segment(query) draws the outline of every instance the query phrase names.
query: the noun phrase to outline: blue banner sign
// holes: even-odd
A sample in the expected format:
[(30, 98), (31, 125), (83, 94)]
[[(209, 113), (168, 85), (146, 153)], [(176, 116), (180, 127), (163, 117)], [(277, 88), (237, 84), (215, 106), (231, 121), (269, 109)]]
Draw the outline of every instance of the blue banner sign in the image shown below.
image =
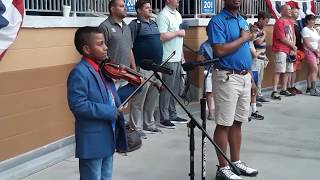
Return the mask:
[(215, 0), (201, 0), (200, 3), (200, 14), (215, 14), (215, 10), (216, 2)]
[(136, 1), (137, 0), (125, 0), (125, 5), (128, 13), (136, 13), (135, 7)]

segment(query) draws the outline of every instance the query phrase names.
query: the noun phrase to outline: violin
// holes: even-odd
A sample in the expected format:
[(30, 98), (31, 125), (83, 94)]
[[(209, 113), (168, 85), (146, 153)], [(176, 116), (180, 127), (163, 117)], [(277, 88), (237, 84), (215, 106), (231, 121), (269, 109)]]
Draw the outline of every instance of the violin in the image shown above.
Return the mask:
[(137, 86), (141, 84), (143, 79), (143, 75), (136, 71), (135, 71), (128, 67), (127, 66), (110, 63), (103, 63), (102, 67), (101, 68), (102, 73), (110, 78), (118, 80), (121, 79), (125, 80), (132, 84)]

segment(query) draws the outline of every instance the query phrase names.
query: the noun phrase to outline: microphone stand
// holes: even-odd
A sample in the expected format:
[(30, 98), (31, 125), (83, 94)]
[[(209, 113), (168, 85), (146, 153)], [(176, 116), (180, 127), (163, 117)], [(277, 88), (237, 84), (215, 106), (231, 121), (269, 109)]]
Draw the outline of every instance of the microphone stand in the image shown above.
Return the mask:
[(183, 104), (174, 93), (166, 84), (161, 78), (159, 74), (157, 74), (159, 73), (154, 71), (154, 74), (153, 74), (157, 79), (161, 81), (162, 85), (167, 89), (172, 96), (178, 103), (182, 108), (188, 116), (190, 119), (190, 120), (187, 125), (189, 129), (189, 134), (190, 140), (189, 140), (190, 160), (190, 170), (189, 177), (190, 175), (190, 180), (194, 180), (195, 175), (194, 170), (194, 157), (195, 145), (194, 132), (194, 128), (197, 127), (201, 130), (203, 134), (214, 146), (217, 152), (221, 154), (227, 161), (231, 167), (234, 171), (240, 174), (239, 170), (235, 167), (222, 151), (219, 147), (212, 139), (208, 133), (206, 131), (200, 124), (186, 108)]
[[(131, 95), (126, 98), (126, 100), (121, 103), (119, 107), (122, 108), (132, 99), (134, 95), (136, 95), (139, 90), (155, 75), (155, 72), (147, 78), (144, 82), (137, 87), (133, 93), (131, 93)], [(163, 66), (164, 65), (175, 55), (176, 51), (173, 51), (167, 59), (162, 63), (161, 64), (160, 66)]]
[[(203, 84), (203, 88), (202, 97), (200, 100), (200, 108), (202, 124), (203, 129), (206, 131), (206, 104), (207, 100), (206, 95), (206, 80), (211, 70), (213, 65), (211, 64), (208, 69), (207, 72), (204, 77)], [(206, 136), (202, 131), (202, 175), (202, 180), (205, 180), (206, 178)], [(210, 109), (209, 110), (210, 112)]]

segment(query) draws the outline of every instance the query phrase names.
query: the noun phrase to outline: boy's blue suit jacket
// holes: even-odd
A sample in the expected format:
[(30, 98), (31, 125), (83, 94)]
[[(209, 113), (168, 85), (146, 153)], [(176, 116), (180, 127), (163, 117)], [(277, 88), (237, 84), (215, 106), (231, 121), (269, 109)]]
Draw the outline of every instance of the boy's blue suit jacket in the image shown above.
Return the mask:
[[(116, 114), (117, 108), (111, 104), (105, 87), (99, 76), (90, 64), (86, 60), (82, 59), (74, 68), (69, 75), (67, 83), (67, 94), (69, 106), (75, 118), (76, 158), (87, 159), (102, 158), (111, 156), (117, 150), (123, 152), (127, 150), (127, 145), (126, 140), (123, 114), (119, 115), (119, 120), (116, 121)], [(116, 105), (120, 106), (120, 101), (118, 96), (112, 79), (104, 78), (108, 85), (107, 87), (111, 88), (116, 101)], [(113, 131), (113, 124), (115, 124), (115, 128)]]

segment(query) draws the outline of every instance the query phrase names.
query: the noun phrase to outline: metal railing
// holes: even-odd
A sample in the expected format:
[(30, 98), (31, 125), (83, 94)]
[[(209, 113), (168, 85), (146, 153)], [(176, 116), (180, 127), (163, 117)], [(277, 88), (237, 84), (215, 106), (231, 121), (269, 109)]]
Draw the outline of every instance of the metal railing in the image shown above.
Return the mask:
[(25, 5), (25, 9), (28, 13), (28, 11), (39, 12), (62, 12), (62, 6), (65, 5), (69, 5), (71, 4), (71, 0), (24, 0)]
[(108, 13), (108, 7), (109, 1), (107, 0), (72, 0), (72, 6), (70, 7), (74, 7), (71, 9), (76, 9), (77, 14), (78, 13), (82, 13), (84, 14), (89, 13), (106, 14)]
[(70, 6), (71, 8), (71, 13), (76, 13), (79, 15), (85, 14), (89, 15), (106, 14), (108, 13), (108, 8), (109, 0), (24, 0), (26, 13), (32, 15), (62, 15), (63, 7), (64, 6)]
[[(195, 12), (195, 1), (197, 0), (181, 0), (180, 3), (180, 5), (178, 9), (179, 11), (184, 17), (189, 16), (194, 16)], [(165, 0), (150, 0), (151, 6), (154, 12), (155, 13), (157, 14), (165, 5)]]
[(320, 2), (315, 2), (315, 13), (316, 11), (315, 15), (319, 17), (320, 15)]
[[(105, 15), (109, 14), (108, 9), (109, 0), (24, 0), (27, 14), (36, 15), (62, 15), (63, 5), (71, 6), (71, 13), (79, 15), (83, 15), (88, 16), (93, 15)], [(240, 10), (243, 14), (249, 17), (256, 17), (259, 11), (268, 11), (265, 1), (261, 0), (243, 0), (241, 5)], [(183, 17), (193, 17), (196, 12), (199, 13), (199, 4), (200, 0), (181, 0), (180, 3), (179, 10)], [(155, 13), (159, 12), (163, 8), (165, 4), (165, 0), (150, 0), (153, 9)], [(215, 0), (216, 14), (223, 8), (224, 0)], [(320, 16), (320, 2), (315, 1), (316, 16)], [(198, 2), (198, 4), (195, 3)]]
[(268, 10), (267, 6), (265, 1), (261, 0), (246, 0), (241, 2), (240, 10), (242, 14), (247, 16), (248, 17), (253, 17), (257, 16), (260, 11), (262, 11), (267, 12)]

